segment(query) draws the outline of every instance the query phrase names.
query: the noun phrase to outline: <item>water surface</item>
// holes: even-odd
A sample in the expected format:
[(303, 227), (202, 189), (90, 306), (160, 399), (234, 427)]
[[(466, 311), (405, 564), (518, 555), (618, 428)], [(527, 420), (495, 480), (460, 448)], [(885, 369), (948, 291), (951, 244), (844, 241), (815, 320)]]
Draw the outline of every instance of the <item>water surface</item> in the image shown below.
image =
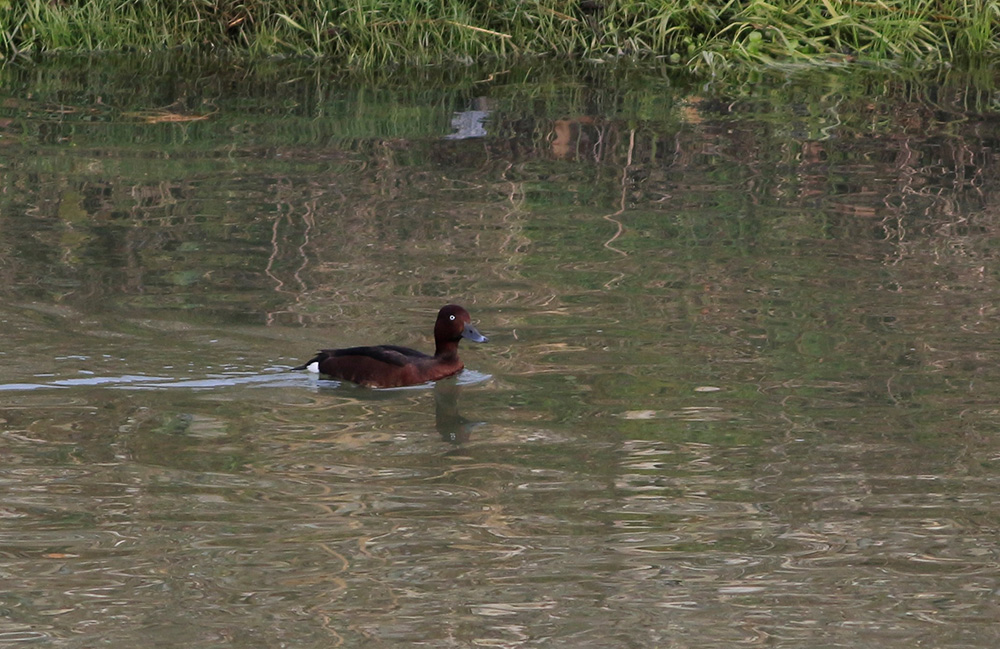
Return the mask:
[[(349, 78), (291, 62), (261, 64), (101, 59), (57, 59), (5, 70), (0, 115), (0, 419), (0, 644), (54, 646), (402, 646), (577, 647), (883, 646), (994, 647), (996, 643), (1000, 461), (998, 347), (998, 113), (992, 80), (957, 71), (936, 75), (856, 69), (775, 71), (741, 82), (692, 83), (658, 71), (603, 67), (433, 71), (370, 80)], [(367, 390), (288, 371), (319, 347), (391, 342), (429, 350), (434, 313), (452, 300), (466, 306), (490, 343), (461, 348), (468, 369), (459, 378), (406, 390)]]

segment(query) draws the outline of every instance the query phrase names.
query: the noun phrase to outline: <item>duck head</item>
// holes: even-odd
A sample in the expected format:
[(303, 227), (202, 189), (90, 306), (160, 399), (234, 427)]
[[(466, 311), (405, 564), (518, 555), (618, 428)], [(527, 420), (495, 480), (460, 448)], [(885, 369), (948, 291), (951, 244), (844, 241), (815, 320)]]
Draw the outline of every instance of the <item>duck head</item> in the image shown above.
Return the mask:
[(467, 310), (458, 305), (450, 304), (443, 307), (439, 312), (434, 330), (435, 341), (439, 349), (443, 344), (452, 343), (456, 344), (463, 338), (478, 343), (488, 342), (488, 338), (482, 335), (471, 323), (471, 317)]

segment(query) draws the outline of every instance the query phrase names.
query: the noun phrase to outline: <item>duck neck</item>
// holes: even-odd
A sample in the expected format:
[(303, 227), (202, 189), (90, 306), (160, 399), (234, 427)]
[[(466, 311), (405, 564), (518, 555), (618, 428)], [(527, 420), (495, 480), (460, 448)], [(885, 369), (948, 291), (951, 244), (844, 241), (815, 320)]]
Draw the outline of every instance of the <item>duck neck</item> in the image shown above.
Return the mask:
[(436, 343), (435, 356), (436, 359), (450, 360), (458, 358), (458, 341), (441, 341)]

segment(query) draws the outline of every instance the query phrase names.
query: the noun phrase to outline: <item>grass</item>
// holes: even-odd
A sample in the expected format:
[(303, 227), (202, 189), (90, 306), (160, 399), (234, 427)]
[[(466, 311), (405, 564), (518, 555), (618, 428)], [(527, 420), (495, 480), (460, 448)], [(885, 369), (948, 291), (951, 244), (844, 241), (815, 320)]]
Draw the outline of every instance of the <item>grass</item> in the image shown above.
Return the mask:
[(796, 62), (851, 58), (939, 63), (995, 55), (1000, 51), (1000, 0), (754, 0), (718, 2), (675, 0), (184, 0), (0, 0), (0, 56), (57, 51), (151, 51), (187, 47), (240, 52), (258, 56), (290, 55), (329, 59), (352, 67), (369, 68), (399, 64), (429, 64), (527, 56), (569, 57), (578, 59), (641, 58), (660, 57), (687, 68), (714, 68), (740, 62)]

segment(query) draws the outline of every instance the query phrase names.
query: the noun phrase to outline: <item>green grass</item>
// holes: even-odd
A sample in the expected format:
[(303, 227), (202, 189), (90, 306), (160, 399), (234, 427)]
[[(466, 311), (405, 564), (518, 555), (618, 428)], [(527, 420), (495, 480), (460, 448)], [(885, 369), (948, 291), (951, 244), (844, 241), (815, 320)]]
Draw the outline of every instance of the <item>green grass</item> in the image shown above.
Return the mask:
[(330, 59), (353, 67), (368, 68), (398, 64), (429, 64), (531, 56), (569, 57), (579, 59), (660, 58), (691, 68), (717, 68), (738, 62), (807, 62), (860, 58), (873, 61), (896, 60), (935, 63), (996, 55), (1000, 50), (1000, 0), (754, 0), (718, 2), (679, 0), (339, 0), (0, 0), (0, 56), (56, 51), (155, 51), (180, 47), (232, 51), (258, 56), (291, 55)]

